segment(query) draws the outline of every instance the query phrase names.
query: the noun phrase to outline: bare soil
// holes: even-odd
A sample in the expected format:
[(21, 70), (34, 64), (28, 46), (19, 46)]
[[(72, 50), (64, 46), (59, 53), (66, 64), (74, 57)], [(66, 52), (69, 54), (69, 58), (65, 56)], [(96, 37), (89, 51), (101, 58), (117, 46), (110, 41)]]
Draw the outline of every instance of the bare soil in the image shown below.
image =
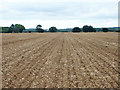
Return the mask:
[(17, 88), (77, 88), (117, 88), (118, 86), (118, 33), (114, 33), (110, 32), (112, 33), (41, 33), (43, 34), (37, 33), (32, 33), (10, 34), (2, 34), (3, 41), (2, 42), (2, 75), (2, 87), (4, 88), (8, 88), (12, 87)]

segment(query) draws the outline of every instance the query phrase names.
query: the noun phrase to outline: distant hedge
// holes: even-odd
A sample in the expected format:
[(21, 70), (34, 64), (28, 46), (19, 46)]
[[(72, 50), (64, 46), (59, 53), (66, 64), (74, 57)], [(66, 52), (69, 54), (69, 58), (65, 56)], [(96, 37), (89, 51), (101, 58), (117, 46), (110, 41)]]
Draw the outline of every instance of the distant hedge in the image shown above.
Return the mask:
[(8, 33), (9, 27), (0, 27), (0, 33)]

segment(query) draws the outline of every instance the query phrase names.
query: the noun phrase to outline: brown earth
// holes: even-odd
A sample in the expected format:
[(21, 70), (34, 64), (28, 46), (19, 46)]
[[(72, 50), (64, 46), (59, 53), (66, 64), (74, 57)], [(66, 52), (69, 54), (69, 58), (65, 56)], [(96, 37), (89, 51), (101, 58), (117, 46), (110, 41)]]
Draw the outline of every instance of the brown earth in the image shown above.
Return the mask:
[(2, 73), (3, 71), (2, 78), (2, 87), (5, 88), (9, 87), (24, 88), (76, 88), (74, 87), (83, 88), (117, 88), (118, 86), (118, 33), (114, 33), (109, 33), (57, 33), (34, 33), (28, 34), (30, 33), (12, 34), (2, 34), (3, 39), (2, 46)]

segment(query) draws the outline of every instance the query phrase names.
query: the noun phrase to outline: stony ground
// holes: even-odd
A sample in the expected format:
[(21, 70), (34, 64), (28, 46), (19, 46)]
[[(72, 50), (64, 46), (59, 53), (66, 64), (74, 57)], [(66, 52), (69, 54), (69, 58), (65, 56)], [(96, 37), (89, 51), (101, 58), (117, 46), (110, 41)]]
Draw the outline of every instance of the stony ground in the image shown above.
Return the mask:
[(118, 33), (64, 33), (41, 33), (43, 34), (35, 33), (24, 33), (20, 34), (3, 34), (2, 50), (2, 73), (3, 71), (2, 80), (2, 87), (7, 87), (28, 88), (26, 87), (33, 88), (66, 88), (76, 88), (74, 87), (83, 88), (117, 88), (118, 86)]

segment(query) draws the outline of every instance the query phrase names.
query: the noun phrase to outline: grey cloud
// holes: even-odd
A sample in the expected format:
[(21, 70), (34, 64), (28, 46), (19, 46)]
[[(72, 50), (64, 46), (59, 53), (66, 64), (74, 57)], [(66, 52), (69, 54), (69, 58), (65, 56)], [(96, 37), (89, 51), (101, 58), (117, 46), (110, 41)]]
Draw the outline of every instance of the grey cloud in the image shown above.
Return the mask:
[[(26, 3), (14, 3), (4, 4), (3, 7), (6, 7), (1, 11), (2, 15), (1, 15), (3, 20), (27, 20), (31, 19), (36, 20), (71, 20), (69, 19), (82, 20), (86, 19), (89, 20), (100, 19), (104, 19), (117, 18), (116, 12), (117, 14), (116, 7), (118, 6), (114, 6), (117, 4), (109, 3), (80, 3), (76, 2), (64, 3), (60, 2), (62, 3), (53, 2), (45, 3), (40, 2), (42, 3), (33, 2), (33, 3), (28, 2)], [(105, 12), (104, 11), (104, 9), (108, 11), (107, 13)], [(100, 12), (98, 12), (102, 9), (103, 11)]]

